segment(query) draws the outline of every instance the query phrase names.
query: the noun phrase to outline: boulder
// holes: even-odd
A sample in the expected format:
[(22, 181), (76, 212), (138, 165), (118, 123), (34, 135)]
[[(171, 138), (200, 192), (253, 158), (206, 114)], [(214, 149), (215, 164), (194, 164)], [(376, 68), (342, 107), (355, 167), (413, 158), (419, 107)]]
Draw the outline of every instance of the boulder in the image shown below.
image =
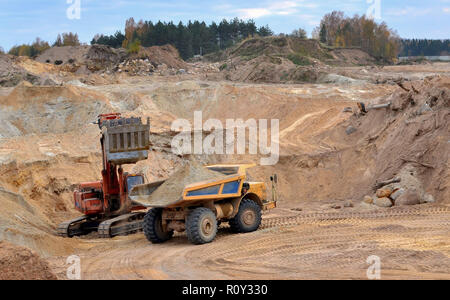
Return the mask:
[(393, 192), (393, 189), (389, 187), (384, 187), (377, 190), (376, 195), (379, 198), (385, 198), (390, 197)]
[(370, 196), (365, 196), (363, 200), (363, 203), (369, 204), (373, 204), (373, 202), (374, 202), (372, 197)]
[(420, 204), (420, 197), (417, 192), (413, 191), (408, 191), (398, 197), (394, 204), (397, 206), (405, 206), (416, 205)]
[(356, 128), (352, 126), (348, 126), (346, 130), (347, 135), (350, 135), (357, 131), (357, 130)]
[(430, 194), (426, 194), (424, 197), (424, 202), (427, 203), (435, 203), (435, 198)]
[(353, 112), (353, 111), (352, 107), (345, 107), (343, 110), (343, 112)]
[(401, 188), (393, 192), (390, 196), (391, 199), (395, 201), (398, 198), (407, 191), (404, 190), (406, 189)]
[(379, 198), (375, 199), (375, 200), (374, 204), (379, 207), (392, 207), (393, 205), (391, 199), (390, 199), (386, 197), (381, 197), (383, 198)]
[(354, 205), (352, 201), (350, 200), (348, 200), (344, 202), (344, 207), (349, 208), (354, 207)]

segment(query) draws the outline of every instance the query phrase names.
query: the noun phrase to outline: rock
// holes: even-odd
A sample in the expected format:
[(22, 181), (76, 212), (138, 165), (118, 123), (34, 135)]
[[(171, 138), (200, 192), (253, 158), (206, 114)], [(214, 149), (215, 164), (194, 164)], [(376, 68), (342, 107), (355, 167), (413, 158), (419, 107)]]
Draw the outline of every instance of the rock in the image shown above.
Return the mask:
[(379, 207), (391, 207), (393, 206), (392, 202), (389, 198), (385, 197), (381, 198), (376, 198), (374, 204)]
[(377, 190), (376, 195), (379, 199), (380, 198), (390, 197), (393, 192), (392, 188), (386, 187), (384, 187)]
[(353, 109), (351, 107), (347, 107), (343, 109), (343, 112), (353, 112)]
[(363, 200), (363, 203), (369, 204), (373, 204), (373, 202), (374, 202), (372, 197), (370, 196), (365, 196)]
[(66, 83), (66, 84), (71, 85), (82, 87), (86, 87), (87, 85), (83, 83), (78, 80), (72, 80), (67, 82)]
[(420, 197), (417, 192), (413, 191), (408, 191), (398, 197), (394, 204), (397, 206), (405, 206), (416, 205), (420, 204)]
[(354, 207), (354, 205), (352, 201), (350, 200), (348, 200), (344, 202), (344, 207), (348, 208), (353, 207)]
[(418, 110), (416, 113), (417, 115), (421, 115), (427, 113), (425, 112), (429, 112), (432, 111), (431, 107), (427, 104), (429, 103), (424, 103)]
[(54, 86), (58, 84), (53, 80), (50, 78), (45, 78), (41, 83), (42, 86)]
[(399, 197), (406, 192), (405, 189), (401, 188), (393, 192), (390, 196), (391, 199), (395, 201)]
[(424, 202), (427, 203), (435, 203), (435, 198), (430, 194), (426, 194), (424, 197)]
[(347, 127), (346, 131), (347, 135), (351, 135), (353, 133), (357, 131), (357, 129), (352, 126), (348, 126), (350, 127)]
[(340, 209), (343, 207), (341, 205), (335, 204), (336, 205), (332, 205), (331, 208), (336, 209)]

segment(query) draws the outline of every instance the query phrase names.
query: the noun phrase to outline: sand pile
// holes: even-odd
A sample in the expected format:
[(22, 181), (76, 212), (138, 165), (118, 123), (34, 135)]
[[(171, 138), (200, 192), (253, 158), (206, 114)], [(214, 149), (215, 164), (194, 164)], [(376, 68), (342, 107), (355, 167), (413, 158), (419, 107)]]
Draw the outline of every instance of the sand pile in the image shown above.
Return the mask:
[(106, 70), (119, 63), (128, 55), (124, 49), (116, 49), (103, 45), (94, 45), (90, 46), (75, 46), (53, 47), (45, 51), (35, 59), (39, 62), (57, 65), (61, 65), (66, 72), (75, 72), (79, 74), (88, 74), (102, 70)]
[(126, 60), (115, 66), (113, 70), (114, 72), (125, 73), (131, 76), (143, 76), (157, 74), (164, 76), (180, 74), (186, 74), (187, 72), (188, 64), (183, 61), (180, 56), (177, 49), (170, 45), (164, 45), (166, 46), (141, 47), (138, 53), (130, 54)]
[(43, 260), (34, 252), (26, 248), (16, 246), (4, 241), (0, 241), (0, 280), (56, 280), (57, 278), (51, 271), (47, 262)]
[(53, 86), (60, 85), (62, 81), (61, 78), (63, 74), (61, 69), (57, 66), (47, 64), (38, 62), (27, 57), (16, 57), (4, 54), (0, 54), (0, 87), (12, 87), (18, 85), (20, 82), (25, 81), (29, 82), (34, 85), (41, 86)]
[[(238, 58), (226, 61), (221, 68), (223, 72), (222, 73), (227, 80), (242, 82), (269, 83), (308, 82), (316, 82), (322, 73), (321, 68), (310, 66), (301, 66), (297, 65), (287, 58), (285, 57), (272, 56), (263, 54), (250, 60), (246, 58)], [(306, 57), (305, 60), (310, 61)]]
[(146, 47), (141, 47), (138, 53), (129, 57), (132, 59), (137, 58), (144, 59), (148, 59), (150, 63), (155, 66), (160, 65), (165, 65), (169, 68), (177, 69), (186, 69), (187, 65), (180, 56), (177, 49), (171, 45), (166, 45), (162, 46), (156, 46), (145, 48)]
[(0, 87), (11, 87), (15, 86), (24, 80), (34, 83), (40, 81), (40, 77), (35, 74), (29, 72), (21, 66), (17, 64), (15, 60), (16, 58), (12, 56), (4, 54), (0, 54)]
[(170, 45), (149, 47), (150, 48), (141, 47), (138, 53), (130, 54), (123, 48), (116, 49), (105, 45), (93, 45), (91, 46), (77, 46), (55, 47), (48, 49), (36, 58), (37, 62), (59, 65), (65, 71), (75, 73), (81, 75), (85, 75), (101, 73), (105, 73), (109, 75), (115, 73), (124, 73), (132, 76), (141, 75), (139, 76), (148, 75), (156, 71), (160, 71), (164, 75), (174, 75), (181, 70), (185, 70), (188, 66), (181, 58), (176, 48)]
[(225, 79), (233, 81), (238, 81), (264, 83), (301, 83), (305, 82), (314, 83), (330, 72), (330, 68), (334, 66), (347, 66), (374, 65), (375, 59), (367, 53), (359, 49), (344, 49), (332, 50), (324, 47), (316, 40), (291, 37), (266, 37), (248, 39), (234, 47), (220, 53), (207, 55), (206, 58), (212, 61), (221, 61), (221, 65), (220, 69)]
[(12, 57), (9, 56), (5, 54), (0, 54), (0, 86), (8, 87), (10, 86), (14, 86), (19, 83), (22, 79), (24, 74), (25, 74), (25, 70), (24, 69), (19, 67), (14, 64)]
[(109, 69), (121, 62), (126, 58), (127, 54), (125, 49), (116, 49), (103, 45), (92, 45), (87, 53), (85, 62), (86, 66), (89, 71), (94, 72), (102, 70)]
[(58, 65), (77, 63), (81, 63), (85, 61), (85, 58), (91, 46), (66, 46), (64, 47), (53, 47), (48, 49), (38, 56), (36, 57), (36, 61), (43, 63), (46, 63)]
[(340, 49), (336, 49), (329, 53), (333, 56), (332, 63), (345, 66), (352, 65), (356, 66), (365, 65), (373, 65), (376, 63), (376, 59), (368, 53), (356, 48), (344, 48)]
[(204, 181), (219, 180), (227, 177), (220, 173), (209, 170), (204, 167), (197, 162), (193, 161), (188, 161), (185, 166), (181, 168), (177, 171), (148, 197), (146, 195), (146, 190), (145, 185), (133, 191), (131, 198), (135, 201), (151, 207), (164, 207), (176, 203), (181, 199), (185, 186)]

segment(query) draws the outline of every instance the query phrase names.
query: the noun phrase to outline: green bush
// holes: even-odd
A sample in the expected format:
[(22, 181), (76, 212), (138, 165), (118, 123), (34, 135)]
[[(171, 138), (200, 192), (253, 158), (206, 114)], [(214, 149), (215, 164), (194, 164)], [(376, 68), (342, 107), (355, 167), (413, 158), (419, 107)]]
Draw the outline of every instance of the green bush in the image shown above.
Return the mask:
[(226, 69), (227, 68), (227, 64), (225, 63), (219, 67), (220, 71), (222, 71)]
[(128, 45), (128, 50), (127, 48), (128, 53), (133, 54), (135, 54), (139, 52), (141, 44), (140, 40), (137, 39)]
[(303, 56), (299, 54), (290, 54), (289, 56), (288, 54), (288, 59), (292, 61), (294, 64), (304, 66), (311, 65), (311, 63), (309, 59), (304, 56)]

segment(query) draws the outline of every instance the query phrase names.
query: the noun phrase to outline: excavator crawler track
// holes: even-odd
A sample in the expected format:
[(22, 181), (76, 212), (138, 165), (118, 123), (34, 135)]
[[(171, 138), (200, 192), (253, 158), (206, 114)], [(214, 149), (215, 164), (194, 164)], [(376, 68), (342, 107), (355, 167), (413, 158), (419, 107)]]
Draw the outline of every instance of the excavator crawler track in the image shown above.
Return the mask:
[(117, 236), (123, 236), (139, 232), (143, 230), (143, 220), (146, 213), (140, 212), (123, 215), (100, 223), (98, 229), (98, 233), (100, 238), (111, 238)]
[(76, 218), (62, 223), (58, 226), (57, 230), (57, 234), (62, 237), (70, 238), (76, 236), (80, 236), (88, 234), (91, 232), (96, 230), (97, 223), (95, 221), (91, 221), (88, 216), (81, 216), (83, 217)]

